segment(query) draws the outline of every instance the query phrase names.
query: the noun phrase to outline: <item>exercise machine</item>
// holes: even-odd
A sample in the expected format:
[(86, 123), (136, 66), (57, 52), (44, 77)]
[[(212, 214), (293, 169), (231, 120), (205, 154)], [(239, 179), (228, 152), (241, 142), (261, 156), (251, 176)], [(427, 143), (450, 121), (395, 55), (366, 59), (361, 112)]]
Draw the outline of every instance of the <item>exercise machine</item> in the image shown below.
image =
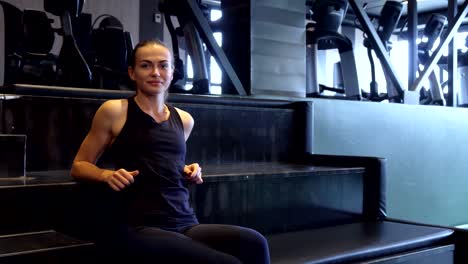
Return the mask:
[[(447, 20), (445, 16), (438, 14), (432, 14), (427, 23), (424, 29), (423, 34), (422, 40), (418, 46), (418, 58), (420, 64), (425, 65), (429, 60), (431, 56), (432, 50), (436, 41), (441, 35)], [(437, 75), (432, 71), (429, 76), (429, 89), (427, 90), (423, 87), (421, 88), (420, 93), (421, 97), (420, 100), (420, 104), (427, 104), (440, 105), (445, 106), (446, 102), (443, 91), (442, 86)]]
[[(175, 74), (171, 92), (177, 92), (176, 89), (182, 91), (186, 90), (180, 85), (174, 85), (180, 80), (185, 81), (185, 71), (183, 65), (183, 61), (180, 57), (179, 48), (179, 37), (184, 37), (188, 55), (191, 57), (194, 76), (193, 77), (193, 87), (189, 92), (199, 94), (210, 94), (210, 78), (202, 40), (197, 30), (186, 9), (181, 8), (175, 1), (162, 1), (159, 6), (160, 11), (164, 13), (165, 21), (172, 39), (172, 45), (175, 62)], [(180, 25), (176, 29), (170, 16), (176, 16)], [(202, 12), (206, 19), (206, 15), (201, 7)], [(198, 3), (199, 7), (202, 4)]]
[[(390, 38), (401, 16), (403, 7), (401, 3), (396, 1), (386, 1), (379, 18), (377, 29), (377, 33), (383, 44), (387, 52), (390, 53), (393, 44), (390, 42)], [(368, 37), (364, 38), (364, 45), (367, 49), (368, 56), (371, 67), (371, 74), (370, 93), (363, 93), (365, 98), (371, 101), (380, 101), (387, 100), (393, 102), (401, 103), (403, 91), (399, 91), (393, 84), (388, 75), (384, 69), (384, 74), (386, 81), (386, 86), (387, 94), (379, 94), (378, 89), (378, 83), (376, 82), (375, 65), (372, 53), (373, 47)]]
[(44, 10), (56, 16), (60, 17), (61, 27), (57, 32), (63, 37), (63, 41), (58, 58), (58, 77), (57, 84), (65, 86), (84, 87), (91, 87), (92, 73), (87, 63), (78, 47), (73, 34), (72, 19), (73, 17), (77, 17), (81, 14), (85, 0), (44, 0)]
[[(311, 7), (312, 15), (312, 19), (316, 23), (308, 23), (306, 27), (306, 42), (307, 46), (306, 51), (306, 97), (322, 97), (323, 90), (328, 90), (344, 94), (346, 99), (357, 100), (361, 100), (361, 91), (360, 91), (352, 42), (345, 36), (339, 33), (338, 30), (348, 7), (347, 0), (330, 0), (326, 1), (320, 0), (308, 1), (307, 5)], [(337, 48), (340, 56), (340, 65), (343, 82), (343, 89), (335, 88), (330, 88), (319, 84), (318, 77), (318, 54), (319, 50), (328, 50)]]
[[(205, 54), (204, 45), (210, 53), (215, 59), (220, 67), (225, 73), (239, 95), (246, 95), (246, 91), (232, 67), (224, 52), (218, 45), (213, 36), (213, 32), (209, 23), (201, 7), (201, 1), (191, 0), (161, 0), (159, 8), (165, 17), (165, 20), (171, 33), (173, 45), (173, 51), (176, 56), (175, 63), (177, 77), (182, 78), (183, 74), (180, 58), (178, 51), (178, 44), (173, 43), (178, 41), (178, 36), (184, 36), (186, 41), (187, 50), (193, 61), (194, 76), (192, 93), (209, 93), (209, 74)], [(170, 18), (172, 16), (176, 16), (180, 24), (179, 28), (175, 28)]]
[[(127, 60), (133, 49), (133, 42), (130, 33), (124, 30), (122, 23), (115, 17), (111, 15), (105, 14), (97, 17), (91, 25), (91, 47), (93, 55), (91, 66), (93, 74), (93, 86), (104, 89), (110, 89), (127, 90), (131, 89), (131, 81), (128, 75), (128, 70)], [(99, 21), (99, 26), (94, 27)]]

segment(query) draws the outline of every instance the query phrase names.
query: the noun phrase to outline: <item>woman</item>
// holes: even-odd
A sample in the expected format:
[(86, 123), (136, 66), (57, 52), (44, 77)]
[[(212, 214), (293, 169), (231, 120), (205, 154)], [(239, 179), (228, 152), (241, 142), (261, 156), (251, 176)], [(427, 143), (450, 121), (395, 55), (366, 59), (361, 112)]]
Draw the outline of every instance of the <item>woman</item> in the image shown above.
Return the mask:
[[(264, 237), (252, 229), (228, 225), (199, 224), (190, 204), (188, 191), (184, 184), (186, 180), (199, 184), (203, 183), (201, 167), (196, 163), (185, 165), (186, 142), (194, 125), (194, 121), (190, 114), (166, 103), (167, 91), (173, 77), (173, 61), (171, 53), (165, 45), (158, 41), (143, 41), (136, 46), (129, 61), (128, 73), (136, 85), (136, 95), (128, 99), (106, 101), (96, 112), (90, 131), (84, 140), (74, 160), (71, 173), (75, 179), (85, 181), (104, 182), (116, 195), (123, 213), (115, 221), (123, 224), (124, 228), (115, 228), (116, 234), (103, 232), (102, 238), (97, 243), (104, 244), (109, 253), (138, 259), (144, 261), (164, 263), (269, 263), (268, 245)], [(117, 170), (99, 168), (96, 163), (101, 155), (106, 149), (111, 153)]]

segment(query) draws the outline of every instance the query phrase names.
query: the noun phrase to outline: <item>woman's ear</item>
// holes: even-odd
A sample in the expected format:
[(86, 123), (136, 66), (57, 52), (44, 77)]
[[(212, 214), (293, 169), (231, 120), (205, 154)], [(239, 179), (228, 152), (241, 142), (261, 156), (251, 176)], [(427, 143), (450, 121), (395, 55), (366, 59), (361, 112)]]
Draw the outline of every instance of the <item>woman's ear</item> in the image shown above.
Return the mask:
[(128, 69), (128, 73), (130, 78), (134, 81), (135, 81), (134, 72), (134, 71), (133, 67), (130, 67), (129, 65)]

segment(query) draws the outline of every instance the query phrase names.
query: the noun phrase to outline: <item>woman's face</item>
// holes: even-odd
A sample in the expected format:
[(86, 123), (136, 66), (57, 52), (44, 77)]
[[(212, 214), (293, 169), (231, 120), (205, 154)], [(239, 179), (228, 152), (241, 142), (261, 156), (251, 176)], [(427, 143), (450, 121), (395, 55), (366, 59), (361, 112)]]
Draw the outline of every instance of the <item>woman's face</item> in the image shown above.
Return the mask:
[(136, 82), (137, 91), (150, 95), (164, 94), (164, 93), (168, 88), (173, 78), (172, 56), (169, 50), (163, 46), (155, 44), (151, 44), (139, 48), (136, 52), (135, 57), (135, 64), (133, 67), (129, 67), (128, 71), (131, 79)]

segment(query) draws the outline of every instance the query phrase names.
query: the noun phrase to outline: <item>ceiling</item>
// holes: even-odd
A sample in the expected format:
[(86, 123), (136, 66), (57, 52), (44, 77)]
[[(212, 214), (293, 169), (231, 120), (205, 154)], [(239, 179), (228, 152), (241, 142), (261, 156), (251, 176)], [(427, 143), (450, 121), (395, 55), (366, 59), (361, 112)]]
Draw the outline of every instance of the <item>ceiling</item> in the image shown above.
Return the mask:
[[(417, 7), (418, 13), (424, 13), (437, 12), (441, 10), (447, 10), (448, 6), (448, 0), (418, 0)], [(378, 16), (380, 13), (382, 8), (387, 0), (357, 0), (358, 3), (361, 2), (361, 5), (367, 4), (365, 10), (369, 15)], [(406, 15), (407, 11), (407, 0), (394, 0), (404, 3), (403, 10), (403, 15)], [(458, 0), (459, 5), (463, 4), (466, 0)]]

